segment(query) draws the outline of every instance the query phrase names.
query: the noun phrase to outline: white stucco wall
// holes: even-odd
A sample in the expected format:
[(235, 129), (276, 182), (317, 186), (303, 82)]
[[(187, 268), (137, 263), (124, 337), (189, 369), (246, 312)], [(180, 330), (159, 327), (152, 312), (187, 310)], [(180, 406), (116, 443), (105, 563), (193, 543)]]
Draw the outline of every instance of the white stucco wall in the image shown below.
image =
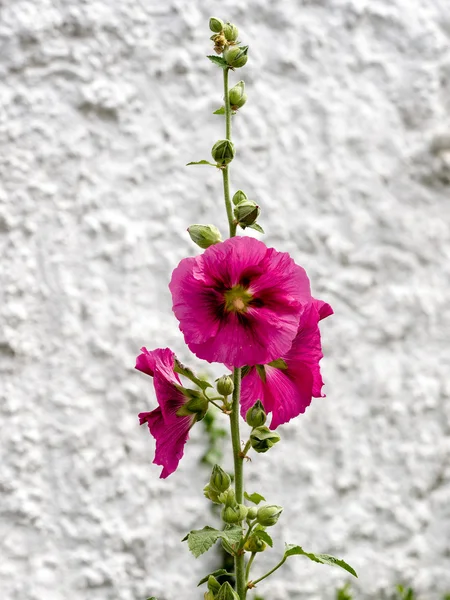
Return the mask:
[[(154, 445), (145, 428), (138, 428), (137, 413), (155, 406), (151, 383), (132, 369), (139, 347), (171, 346), (185, 363), (192, 363), (177, 327), (167, 286), (171, 271), (182, 257), (196, 252), (185, 231), (191, 222), (213, 222), (226, 232), (219, 174), (214, 169), (183, 166), (190, 160), (208, 158), (213, 141), (223, 136), (223, 121), (211, 112), (221, 104), (221, 73), (204, 58), (210, 51), (208, 19), (211, 14), (236, 22), (251, 50), (248, 66), (232, 77), (246, 79), (249, 101), (233, 126), (238, 155), (232, 167), (232, 184), (260, 202), (266, 243), (288, 252), (309, 271), (315, 295), (333, 304), (335, 315), (323, 323), (325, 399), (315, 400), (305, 415), (281, 430), (284, 443), (248, 465), (249, 486), (285, 508), (275, 550), (254, 571), (274, 563), (284, 540), (345, 557), (360, 573), (357, 598), (379, 600), (398, 581), (413, 583), (422, 600), (439, 600), (450, 587), (449, 344), (450, 210), (450, 20), (447, 0), (303, 0), (203, 2), (190, 0), (5, 0), (0, 3), (0, 153), (1, 339), (0, 598), (7, 600), (140, 600), (154, 594), (159, 600), (199, 600), (201, 593), (194, 585), (217, 561), (213, 553), (196, 561), (178, 540), (191, 528), (214, 522), (200, 493), (209, 473), (198, 462), (205, 440), (197, 428), (178, 471), (164, 482), (152, 462)], [(296, 558), (258, 591), (268, 599), (331, 600), (336, 586), (346, 580), (345, 573)]]

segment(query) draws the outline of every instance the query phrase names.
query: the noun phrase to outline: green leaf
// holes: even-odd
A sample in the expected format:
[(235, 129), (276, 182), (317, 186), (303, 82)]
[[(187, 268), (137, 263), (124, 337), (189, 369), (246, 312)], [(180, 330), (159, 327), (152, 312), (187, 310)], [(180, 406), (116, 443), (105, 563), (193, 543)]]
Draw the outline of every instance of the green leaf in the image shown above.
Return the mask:
[(221, 539), (231, 547), (239, 543), (242, 537), (242, 529), (239, 527), (231, 527), (223, 531), (220, 531), (208, 526), (207, 526), (200, 530), (194, 530), (188, 533), (181, 541), (188, 541), (188, 546), (193, 555), (197, 558), (202, 554), (209, 550), (218, 539)]
[(258, 529), (253, 532), (253, 536), (254, 535), (266, 543), (272, 548), (273, 546), (273, 541), (271, 537), (267, 532), (263, 530)]
[(263, 496), (258, 493), (255, 493), (249, 494), (246, 492), (244, 492), (244, 497), (251, 502), (257, 505), (262, 501), (266, 500)]
[(260, 233), (264, 234), (265, 232), (261, 226), (259, 224), (255, 223), (253, 224), (248, 226), (248, 227), (257, 231)]
[(207, 582), (210, 576), (217, 578), (224, 575), (231, 576), (233, 576), (233, 573), (230, 573), (225, 569), (222, 568), (210, 573), (200, 580), (196, 587), (198, 587), (203, 584)]
[(220, 115), (226, 114), (225, 113), (225, 108), (223, 105), (222, 107), (213, 112), (213, 114)]
[(260, 378), (263, 382), (264, 384), (266, 381), (266, 375), (264, 365), (256, 365), (256, 369), (258, 374)]
[(216, 167), (217, 165), (206, 160), (203, 160), (199, 161), (188, 162), (186, 166), (195, 165), (208, 165)]
[(284, 556), (285, 559), (291, 556), (296, 555), (304, 555), (312, 561), (317, 562), (322, 564), (326, 564), (334, 566), (338, 566), (345, 570), (354, 576), (358, 577), (354, 569), (344, 561), (336, 558), (330, 555), (324, 554), (318, 554), (308, 553), (303, 550), (302, 547), (295, 545), (286, 545), (286, 548)]
[(229, 67), (228, 63), (221, 57), (213, 55), (208, 55), (207, 57), (211, 62), (220, 67), (224, 69)]
[(284, 370), (286, 370), (287, 369), (287, 365), (285, 361), (281, 358), (268, 363), (269, 366)]
[(186, 367), (176, 358), (173, 370), (177, 373), (184, 376), (197, 385), (200, 389), (204, 390), (212, 386), (210, 383), (195, 376), (194, 372), (190, 368)]

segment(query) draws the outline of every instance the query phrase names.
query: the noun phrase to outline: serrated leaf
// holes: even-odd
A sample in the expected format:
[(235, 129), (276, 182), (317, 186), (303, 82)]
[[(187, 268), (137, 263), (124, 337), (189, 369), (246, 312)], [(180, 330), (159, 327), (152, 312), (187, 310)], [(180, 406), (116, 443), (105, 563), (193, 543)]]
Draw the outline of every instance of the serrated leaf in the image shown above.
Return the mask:
[(184, 376), (197, 385), (200, 389), (204, 390), (212, 386), (210, 383), (197, 377), (194, 373), (190, 368), (186, 367), (177, 359), (175, 361), (173, 370), (177, 373)]
[(254, 229), (260, 233), (265, 234), (265, 232), (261, 226), (259, 224), (255, 223), (253, 224), (248, 226), (248, 228)]
[(281, 358), (268, 363), (269, 366), (283, 370), (285, 370), (287, 369), (287, 365), (285, 361)]
[(214, 167), (218, 166), (214, 163), (212, 163), (206, 160), (203, 160), (199, 161), (194, 161), (187, 163), (186, 167), (187, 166), (194, 165), (209, 165)]
[(272, 548), (273, 546), (273, 541), (271, 537), (266, 531), (262, 530), (255, 530), (253, 534), (254, 535), (260, 539), (265, 542)]
[(216, 115), (221, 115), (225, 114), (225, 107), (223, 106), (221, 107), (215, 111), (212, 113)]
[(258, 493), (255, 493), (249, 494), (246, 492), (244, 492), (244, 497), (251, 502), (257, 505), (262, 501), (266, 500), (263, 496)]
[(338, 566), (345, 570), (354, 576), (358, 577), (354, 569), (344, 561), (336, 558), (330, 555), (324, 554), (317, 554), (305, 552), (301, 546), (293, 545), (286, 545), (286, 549), (285, 551), (284, 558), (295, 555), (304, 555), (312, 561), (317, 562), (322, 564), (326, 564), (334, 566)]
[(216, 65), (224, 69), (229, 67), (228, 63), (221, 57), (213, 55), (208, 55), (207, 58)]
[(233, 576), (233, 573), (229, 573), (229, 572), (222, 568), (210, 573), (200, 580), (196, 587), (198, 587), (203, 584), (207, 582), (210, 576), (217, 578), (224, 575), (231, 576)]
[(238, 544), (242, 537), (242, 529), (239, 527), (232, 527), (223, 531), (220, 531), (208, 526), (207, 526), (200, 530), (194, 530), (188, 533), (181, 541), (188, 541), (188, 546), (193, 555), (197, 558), (202, 554), (209, 550), (218, 539), (221, 539), (232, 547), (236, 544)]

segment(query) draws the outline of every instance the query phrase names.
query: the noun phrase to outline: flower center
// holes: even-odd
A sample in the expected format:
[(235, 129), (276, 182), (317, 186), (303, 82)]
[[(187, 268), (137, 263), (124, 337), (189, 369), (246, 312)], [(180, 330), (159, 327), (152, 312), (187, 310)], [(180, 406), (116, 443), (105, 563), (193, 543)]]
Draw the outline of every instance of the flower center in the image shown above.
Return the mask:
[(226, 291), (224, 295), (225, 301), (225, 309), (229, 312), (235, 312), (244, 313), (247, 311), (249, 303), (253, 298), (252, 294), (243, 286), (239, 284), (230, 289)]

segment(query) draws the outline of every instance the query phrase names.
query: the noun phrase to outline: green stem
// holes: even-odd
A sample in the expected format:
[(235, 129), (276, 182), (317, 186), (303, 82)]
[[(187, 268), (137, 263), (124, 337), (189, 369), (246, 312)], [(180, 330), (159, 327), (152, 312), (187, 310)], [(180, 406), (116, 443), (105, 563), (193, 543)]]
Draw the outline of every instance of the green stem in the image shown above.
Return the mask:
[(286, 560), (285, 556), (274, 568), (269, 571), (264, 575), (256, 580), (251, 582), (252, 583), (252, 587), (269, 576), (283, 565)]
[(247, 564), (245, 576), (246, 581), (248, 581), (252, 564), (256, 555), (256, 553), (252, 553), (250, 558)]
[(255, 520), (249, 527), (246, 534), (244, 540), (243, 538), (242, 546), (244, 546), (248, 539), (253, 528), (257, 523)]
[[(230, 237), (234, 237), (236, 234), (236, 225), (234, 222), (232, 205), (230, 197), (229, 184), (229, 165), (222, 168), (223, 182), (224, 194), (227, 216), (229, 224), (229, 233)], [(231, 140), (231, 108), (229, 100), (229, 94), (228, 77), (229, 69), (223, 69), (224, 83), (224, 101), (225, 111), (226, 133), (226, 139)]]

